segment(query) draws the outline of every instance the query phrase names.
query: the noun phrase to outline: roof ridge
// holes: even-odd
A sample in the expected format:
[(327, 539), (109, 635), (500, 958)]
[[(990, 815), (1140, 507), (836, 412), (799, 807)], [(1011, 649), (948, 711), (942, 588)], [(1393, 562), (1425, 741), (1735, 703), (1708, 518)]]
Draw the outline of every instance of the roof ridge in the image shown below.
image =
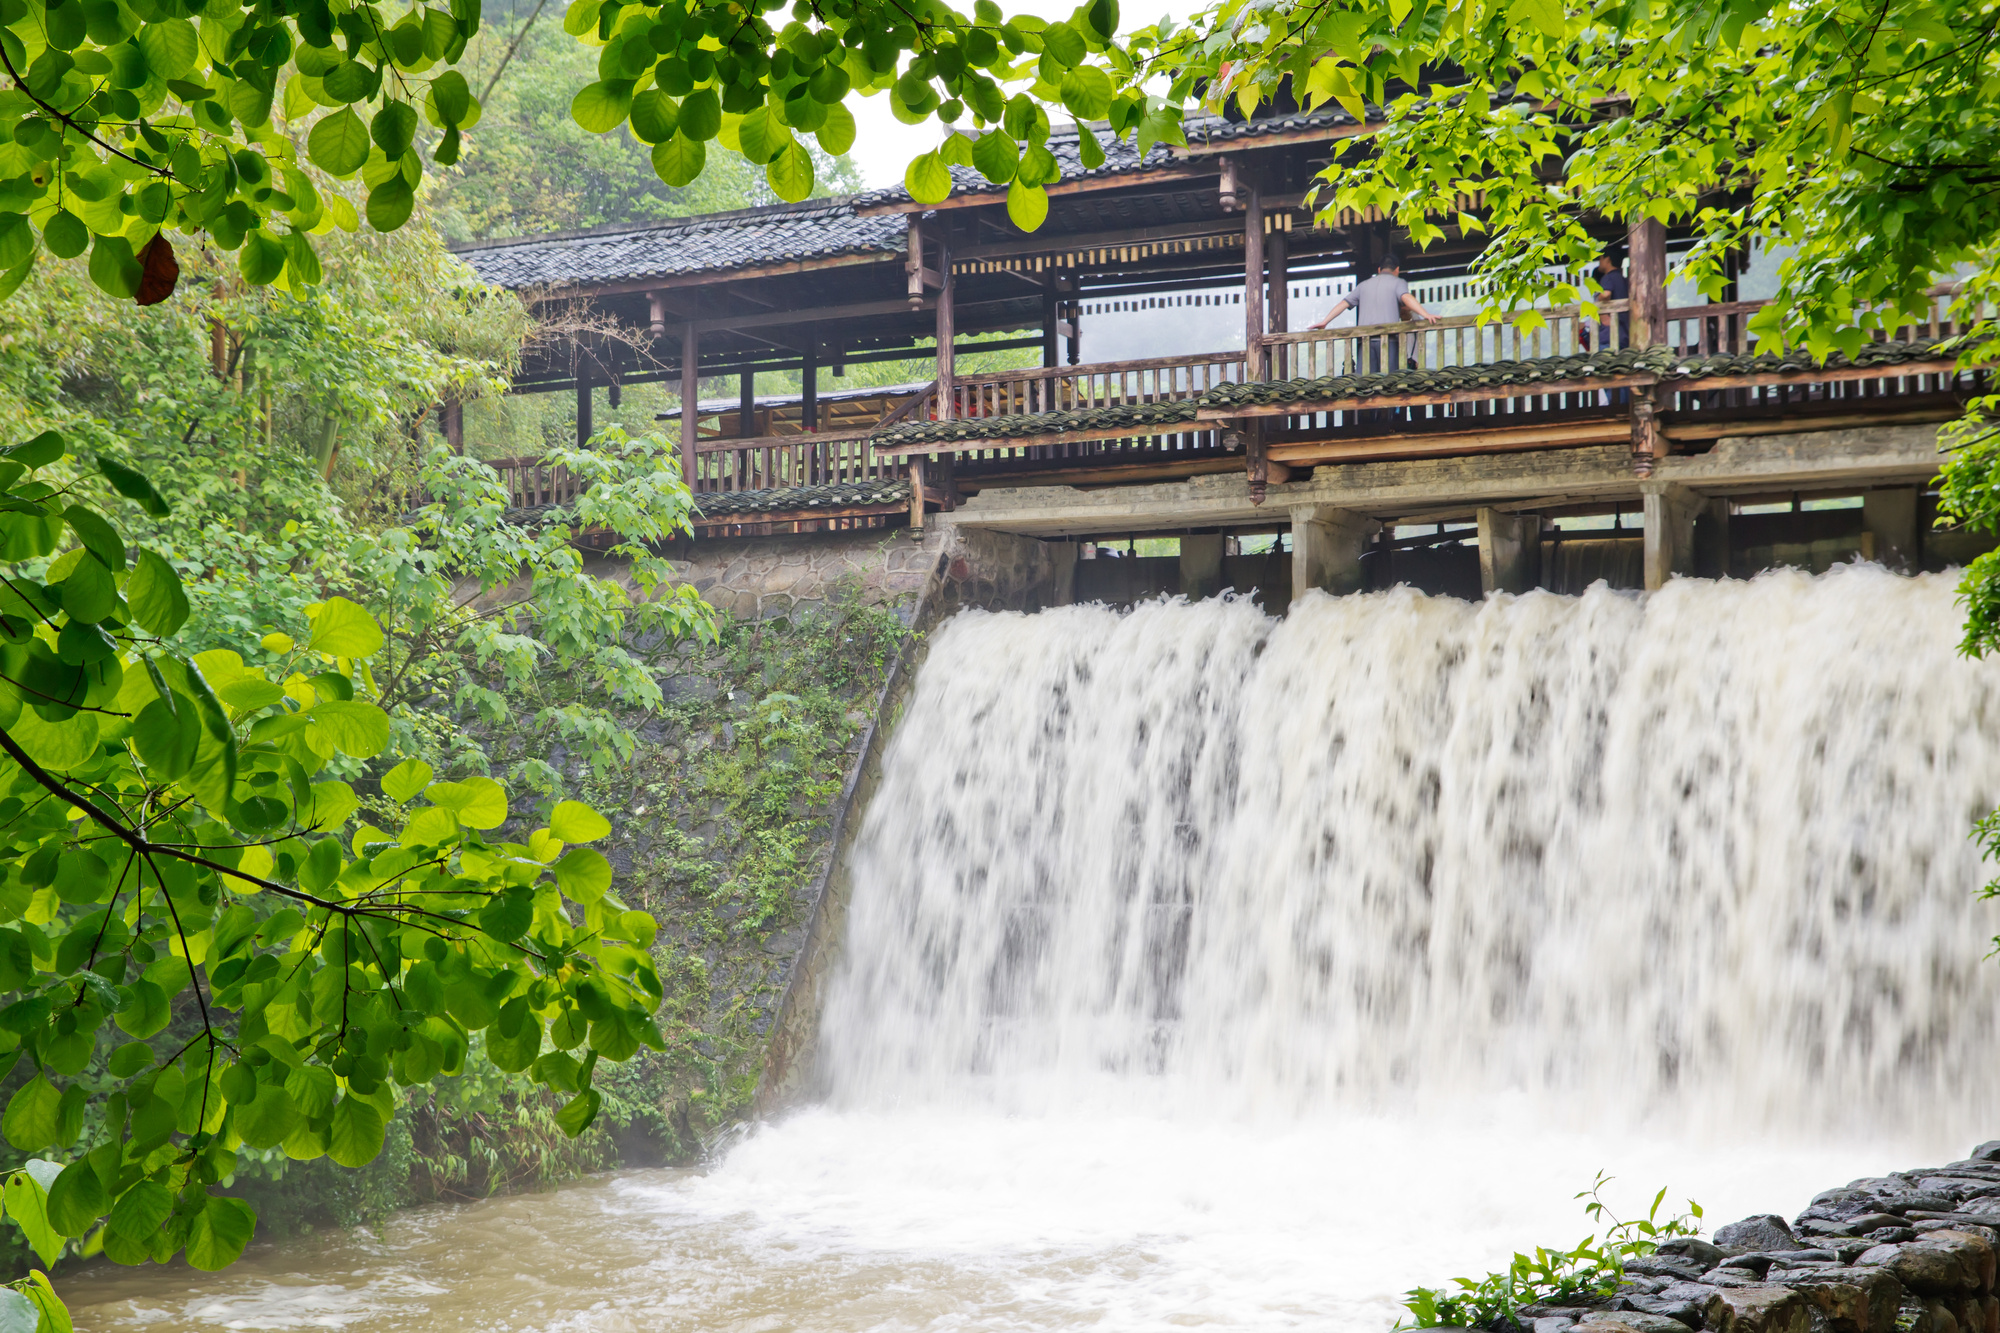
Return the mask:
[(552, 242), (697, 229), (706, 225), (738, 222), (777, 217), (815, 217), (852, 209), (860, 195), (840, 195), (806, 200), (666, 218), (644, 223), (613, 223), (591, 228), (457, 242), (446, 247), (454, 254)]

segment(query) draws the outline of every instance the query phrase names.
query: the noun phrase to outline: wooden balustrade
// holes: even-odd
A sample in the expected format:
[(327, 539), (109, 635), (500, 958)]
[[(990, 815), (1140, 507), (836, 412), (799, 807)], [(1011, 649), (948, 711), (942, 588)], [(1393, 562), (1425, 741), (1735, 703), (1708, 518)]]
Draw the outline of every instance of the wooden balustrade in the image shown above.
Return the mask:
[(1620, 348), (1629, 342), (1629, 302), (1609, 301), (1600, 304), (1597, 316), (1588, 318), (1575, 306), (1515, 312), (1484, 325), (1476, 316), (1454, 316), (1440, 319), (1265, 335), (1259, 342), (1265, 379), (1317, 378), (1414, 368), (1427, 369), (1584, 354)]
[(574, 500), (588, 484), (565, 468), (552, 465), (541, 459), (526, 457), (511, 457), (488, 461), (509, 494), (511, 506), (524, 508), (550, 504), (568, 504)]

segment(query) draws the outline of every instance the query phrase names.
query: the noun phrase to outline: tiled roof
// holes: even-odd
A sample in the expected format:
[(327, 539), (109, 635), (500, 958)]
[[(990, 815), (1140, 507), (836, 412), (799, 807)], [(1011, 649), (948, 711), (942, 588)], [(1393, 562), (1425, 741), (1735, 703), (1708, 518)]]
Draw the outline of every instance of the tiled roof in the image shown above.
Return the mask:
[[(859, 216), (862, 207), (909, 202), (907, 191), (901, 185), (844, 198), (813, 200), (661, 222), (461, 244), (452, 248), (485, 281), (513, 289), (622, 282), (853, 254), (900, 254), (906, 236), (899, 215)], [(1106, 161), (1094, 170), (1083, 167), (1073, 124), (1054, 129), (1046, 143), (1066, 180), (1105, 178), (1167, 164), (1176, 158), (1170, 146), (1156, 143), (1142, 159), (1131, 139), (1117, 140), (1100, 126), (1097, 135)], [(1329, 102), (1317, 110), (1236, 123), (1207, 114), (1186, 121), (1189, 143), (1240, 140), (1352, 124), (1351, 117)], [(955, 194), (1003, 194), (1005, 190), (970, 168), (952, 168)]]
[[(817, 509), (843, 509), (856, 507), (907, 504), (910, 492), (908, 480), (898, 478), (810, 486), (702, 493), (696, 495), (696, 523), (726, 521), (745, 515)], [(554, 503), (506, 509), (502, 519), (513, 526), (535, 528), (549, 522), (568, 519), (567, 506)]]
[(1097, 428), (1127, 426), (1146, 431), (1194, 420), (1199, 401), (1193, 398), (1164, 402), (1120, 405), (1037, 414), (956, 418), (948, 421), (922, 421), (896, 425), (871, 437), (871, 443), (878, 448), (892, 449), (925, 444), (944, 445), (960, 441), (1052, 435)]
[(699, 494), (695, 497), (700, 516), (697, 521), (713, 521), (737, 515), (819, 509), (837, 509), (907, 503), (910, 495), (909, 483), (903, 479), (879, 479), (870, 481), (758, 490), (712, 492)]
[[(1142, 159), (1132, 138), (1115, 139), (1102, 123), (1092, 126), (1106, 159), (1098, 168), (1085, 168), (1081, 162), (1078, 133), (1073, 124), (1053, 128), (1045, 145), (1058, 163), (1064, 181), (1109, 177), (1172, 163), (1177, 155), (1169, 145), (1155, 143)], [(1353, 118), (1330, 101), (1317, 110), (1235, 123), (1214, 115), (1196, 115), (1183, 122), (1191, 146), (1207, 140), (1247, 140), (1269, 135), (1350, 125)], [(981, 194), (1004, 194), (1008, 186), (994, 184), (973, 168), (953, 167), (954, 195)], [(863, 207), (908, 202), (909, 195), (901, 185), (863, 193), (854, 202)]]
[(900, 216), (859, 217), (853, 199), (835, 199), (715, 214), (637, 227), (628, 226), (470, 244), (453, 248), (484, 280), (503, 287), (561, 286), (633, 280), (859, 253), (900, 254), (906, 229)]
[(1470, 391), (1488, 388), (1503, 391), (1540, 384), (1649, 374), (1666, 383), (1755, 374), (1796, 373), (1856, 367), (1885, 367), (1947, 356), (1940, 341), (1870, 343), (1853, 359), (1837, 352), (1821, 364), (1803, 352), (1684, 357), (1662, 346), (1581, 355), (1307, 379), (1219, 384), (1196, 400), (1201, 408), (1222, 409), (1252, 405)]

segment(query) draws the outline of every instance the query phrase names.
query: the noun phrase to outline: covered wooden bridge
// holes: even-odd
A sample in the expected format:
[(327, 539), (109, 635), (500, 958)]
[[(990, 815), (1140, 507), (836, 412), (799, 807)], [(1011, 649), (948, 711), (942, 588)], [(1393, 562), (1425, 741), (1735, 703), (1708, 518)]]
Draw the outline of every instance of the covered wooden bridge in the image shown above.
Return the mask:
[[(516, 392), (575, 392), (579, 440), (591, 433), (591, 391), (661, 381), (678, 385), (683, 464), (710, 535), (913, 524), (988, 493), (958, 519), (1055, 537), (1107, 531), (1104, 488), (1141, 488), (1156, 499), (1118, 509), (1122, 531), (1220, 531), (1287, 520), (1259, 512), (1276, 489), (1285, 509), (1316, 503), (1301, 487), (1321, 468), (1426, 460), (1616, 449), (1631, 495), (1722, 440), (1939, 422), (1954, 417), (1980, 377), (1961, 375), (1937, 342), (1952, 333), (1941, 292), (1934, 318), (1826, 362), (1764, 354), (1748, 327), (1757, 299), (1670, 301), (1670, 256), (1685, 240), (1654, 223), (1603, 238), (1626, 245), (1631, 296), (1585, 321), (1576, 309), (1542, 309), (1483, 326), (1470, 312), (1422, 323), (1302, 328), (1398, 239), (1380, 217), (1348, 215), (1320, 226), (1303, 199), (1336, 140), (1368, 130), (1331, 105), (1316, 112), (1190, 122), (1187, 147), (1109, 143), (1103, 166), (1084, 169), (1073, 134), (1049, 141), (1063, 171), (1042, 229), (1025, 235), (1007, 220), (1003, 189), (962, 168), (952, 197), (930, 208), (895, 190), (634, 227), (472, 244), (459, 251), (482, 277), (541, 301), (588, 307), (586, 330), (524, 369)], [(1093, 312), (1151, 308), (1186, 341), (1171, 354), (1092, 363), (1079, 360)], [(1472, 305), (1468, 269), (1483, 239), (1453, 231), (1426, 252), (1405, 251), (1404, 276), (1428, 302), (1441, 293)], [(1450, 499), (1401, 499), (1367, 512), (1375, 542), (1393, 542), (1397, 522), (1482, 506), (1456, 491)], [(928, 383), (846, 390), (845, 367), (920, 357), (935, 368)], [(1172, 481), (1235, 477), (1247, 504), (1179, 510)], [(1603, 498), (1552, 484), (1509, 491), (1509, 514)], [(519, 461), (507, 467), (524, 504), (559, 497), (561, 480)], [(1015, 351), (1025, 368), (960, 374), (955, 359), (971, 349)], [(798, 373), (800, 393), (758, 393), (778, 371)], [(701, 382), (734, 378), (734, 398), (701, 400)], [(1731, 487), (1797, 490), (1799, 484), (1762, 476)], [(1658, 577), (1686, 561), (1664, 537)], [(1325, 298), (1294, 317), (1300, 291)], [(1079, 498), (1074, 522), (1062, 518), (1063, 495)]]

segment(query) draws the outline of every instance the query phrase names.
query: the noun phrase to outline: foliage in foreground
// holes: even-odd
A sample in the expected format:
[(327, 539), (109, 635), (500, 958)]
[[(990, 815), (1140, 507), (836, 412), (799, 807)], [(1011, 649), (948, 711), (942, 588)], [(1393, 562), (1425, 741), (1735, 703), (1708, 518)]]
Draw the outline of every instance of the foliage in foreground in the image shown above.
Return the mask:
[(1610, 1179), (1601, 1173), (1591, 1187), (1574, 1197), (1589, 1200), (1584, 1212), (1603, 1228), (1565, 1251), (1536, 1247), (1532, 1254), (1516, 1253), (1507, 1269), (1477, 1278), (1454, 1278), (1455, 1291), (1418, 1287), (1407, 1293), (1408, 1321), (1397, 1328), (1458, 1327), (1472, 1329), (1497, 1328), (1519, 1323), (1516, 1312), (1525, 1305), (1586, 1303), (1608, 1298), (1622, 1280), (1625, 1261), (1654, 1254), (1660, 1241), (1675, 1236), (1699, 1236), (1702, 1208), (1690, 1200), (1687, 1213), (1664, 1219), (1658, 1216), (1667, 1191), (1660, 1189), (1644, 1219), (1619, 1220), (1600, 1196)]
[[(37, 1157), (7, 1179), (0, 1201), (46, 1266), (73, 1245), (127, 1264), (184, 1257), (198, 1270), (226, 1267), (249, 1242), (256, 1218), (248, 1203), (216, 1192), (246, 1149), (359, 1168), (378, 1156), (403, 1093), (460, 1070), (477, 1035), (495, 1066), (566, 1097), (556, 1123), (574, 1137), (598, 1116), (595, 1068), (664, 1044), (652, 1017), (663, 991), (648, 950), (657, 925), (610, 894), (611, 866), (590, 844), (611, 826), (584, 804), (563, 801), (519, 841), (498, 835), (511, 816), (505, 789), (487, 777), (433, 783), (428, 765), (406, 759), (379, 778), (393, 830), (352, 821), (359, 802), (349, 782), (390, 743), (389, 718), (371, 697), (383, 630), (359, 605), (335, 596), (312, 607), (307, 641), (267, 638), (268, 667), (223, 648), (186, 656), (163, 646), (190, 614), (179, 577), (155, 551), (128, 546), (86, 479), (66, 480), (64, 440), (48, 432), (0, 456), (0, 946), (0, 1040), (20, 1081), (0, 1115), (0, 1136), (26, 1154), (97, 1144), (66, 1162)], [(0, 1325), (67, 1326), (43, 1275), (0, 1289)], [(165, 515), (168, 502), (140, 475), (100, 455), (95, 475), (148, 514)]]

